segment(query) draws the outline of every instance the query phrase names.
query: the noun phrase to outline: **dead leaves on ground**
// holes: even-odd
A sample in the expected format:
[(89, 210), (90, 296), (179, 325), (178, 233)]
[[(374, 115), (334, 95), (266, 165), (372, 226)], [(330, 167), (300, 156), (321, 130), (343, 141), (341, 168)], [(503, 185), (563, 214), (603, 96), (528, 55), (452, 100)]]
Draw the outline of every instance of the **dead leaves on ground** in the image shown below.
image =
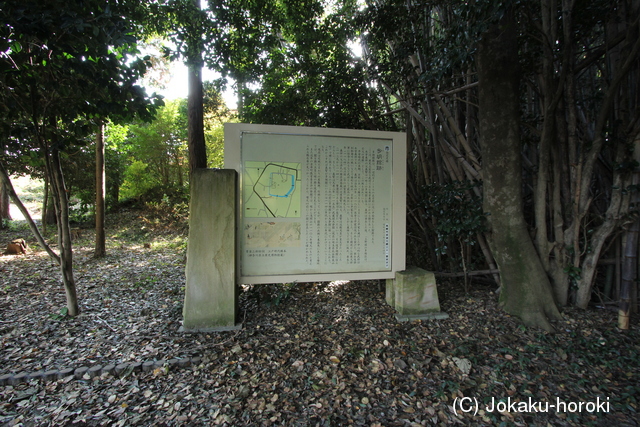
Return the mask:
[[(246, 316), (243, 330), (234, 333), (179, 335), (184, 277), (183, 255), (159, 244), (160, 250), (137, 245), (111, 254), (103, 260), (92, 260), (89, 247), (76, 248), (76, 270), (82, 313), (77, 319), (55, 320), (52, 316), (65, 304), (56, 269), (36, 252), (1, 266), (11, 280), (9, 288), (0, 290), (0, 326), (2, 345), (2, 372), (45, 369), (200, 356), (202, 363), (185, 369), (162, 364), (147, 372), (125, 372), (121, 377), (105, 375), (77, 380), (68, 378), (46, 383), (36, 381), (0, 388), (0, 420), (3, 424), (74, 425), (331, 425), (402, 426), (462, 424), (489, 425), (635, 425), (640, 389), (638, 323), (625, 335), (616, 330), (611, 312), (568, 310), (555, 335), (522, 328), (517, 321), (500, 311), (490, 290), (479, 288), (464, 296), (459, 285), (440, 282), (441, 305), (451, 318), (428, 322), (398, 323), (385, 301), (381, 282), (367, 282), (302, 284), (286, 289), (287, 296), (270, 305), (251, 292), (243, 292), (240, 305)], [(491, 399), (590, 401), (609, 397), (610, 413), (549, 413), (487, 412), (484, 405)], [(465, 397), (478, 399), (480, 410), (475, 412), (454, 411), (454, 403)], [(269, 292), (279, 294), (276, 286)]]

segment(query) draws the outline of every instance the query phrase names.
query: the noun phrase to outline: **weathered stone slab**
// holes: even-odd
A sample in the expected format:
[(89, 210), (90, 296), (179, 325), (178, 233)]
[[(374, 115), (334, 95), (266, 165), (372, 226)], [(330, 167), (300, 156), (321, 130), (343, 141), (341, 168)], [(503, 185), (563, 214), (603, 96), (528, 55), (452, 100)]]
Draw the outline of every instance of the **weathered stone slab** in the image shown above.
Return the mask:
[(74, 371), (76, 371), (72, 368), (65, 368), (57, 372), (57, 379), (63, 379), (74, 375)]
[(10, 384), (11, 379), (12, 381), (13, 375), (11, 374), (4, 374), (0, 376), (0, 385), (3, 385)]
[(182, 331), (189, 332), (219, 331), (237, 329), (240, 325), (236, 324), (237, 315), (236, 254), (235, 234), (236, 216), (237, 172), (233, 170), (211, 169), (199, 169), (194, 171), (191, 181), (190, 223), (187, 256), (185, 297), (183, 312), (184, 319)]
[(389, 304), (395, 308), (398, 313), (395, 317), (401, 321), (424, 319), (440, 319), (449, 317), (446, 313), (441, 313), (440, 308), (435, 277), (434, 273), (418, 268), (411, 268), (403, 271), (397, 272), (395, 279), (387, 279), (386, 286), (386, 299)]
[(84, 375), (88, 372), (89, 368), (90, 367), (83, 366), (76, 369), (75, 369), (74, 373), (74, 377), (77, 379), (82, 379)]

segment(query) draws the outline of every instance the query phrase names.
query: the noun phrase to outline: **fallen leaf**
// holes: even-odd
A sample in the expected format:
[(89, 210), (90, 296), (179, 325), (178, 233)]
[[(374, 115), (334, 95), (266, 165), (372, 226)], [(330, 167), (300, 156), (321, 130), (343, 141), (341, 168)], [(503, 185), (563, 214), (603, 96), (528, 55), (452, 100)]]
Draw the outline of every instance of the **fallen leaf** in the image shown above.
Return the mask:
[(471, 362), (467, 359), (463, 359), (455, 357), (454, 356), (453, 360), (455, 364), (458, 368), (464, 375), (468, 375), (470, 372), (472, 366)]

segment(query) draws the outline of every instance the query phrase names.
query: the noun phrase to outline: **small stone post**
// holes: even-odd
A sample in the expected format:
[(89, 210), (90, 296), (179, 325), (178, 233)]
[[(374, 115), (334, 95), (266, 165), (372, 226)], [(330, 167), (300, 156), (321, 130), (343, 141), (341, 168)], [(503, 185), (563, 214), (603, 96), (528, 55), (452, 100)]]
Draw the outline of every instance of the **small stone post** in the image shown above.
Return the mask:
[(222, 331), (239, 329), (242, 325), (236, 324), (238, 309), (235, 260), (236, 256), (236, 215), (237, 171), (228, 169), (196, 169), (192, 174), (191, 181), (189, 230), (186, 271), (186, 283), (183, 313), (184, 319), (181, 331), (192, 332)]
[(398, 321), (404, 321), (422, 319), (441, 319), (448, 318), (447, 314), (440, 311), (440, 307), (439, 302), (434, 272), (429, 272), (419, 268), (411, 268), (406, 270), (396, 272), (394, 279), (387, 279), (386, 284), (386, 300), (397, 312), (396, 317)]

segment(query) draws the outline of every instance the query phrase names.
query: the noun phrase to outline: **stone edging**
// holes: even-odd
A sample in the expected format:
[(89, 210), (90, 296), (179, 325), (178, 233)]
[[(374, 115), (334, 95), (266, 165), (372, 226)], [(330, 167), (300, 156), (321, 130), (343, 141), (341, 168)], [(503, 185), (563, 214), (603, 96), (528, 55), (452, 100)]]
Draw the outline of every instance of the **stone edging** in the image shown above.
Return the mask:
[(27, 382), (31, 380), (39, 380), (44, 382), (60, 380), (72, 376), (78, 380), (83, 379), (87, 375), (90, 379), (98, 376), (105, 375), (119, 376), (127, 373), (136, 372), (148, 372), (160, 367), (166, 366), (170, 369), (175, 368), (184, 368), (199, 364), (201, 361), (201, 357), (191, 357), (187, 358), (140, 362), (127, 362), (119, 364), (97, 365), (90, 368), (85, 366), (80, 367), (75, 369), (69, 368), (58, 370), (38, 371), (29, 373), (25, 372), (21, 372), (16, 374), (8, 374), (0, 375), (0, 386), (11, 385), (16, 385)]

